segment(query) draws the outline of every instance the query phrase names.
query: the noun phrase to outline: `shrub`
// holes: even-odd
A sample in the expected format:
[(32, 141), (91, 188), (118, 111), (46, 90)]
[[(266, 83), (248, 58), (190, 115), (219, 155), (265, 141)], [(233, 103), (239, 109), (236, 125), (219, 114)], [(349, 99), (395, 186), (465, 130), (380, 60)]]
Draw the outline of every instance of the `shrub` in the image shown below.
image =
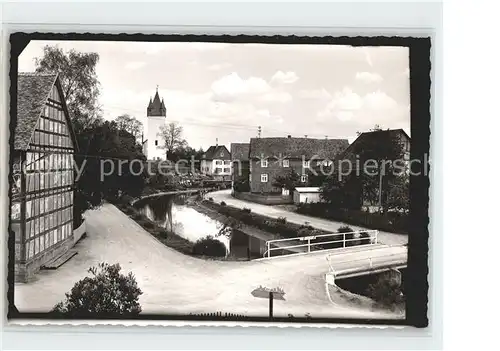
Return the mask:
[(226, 248), (224, 244), (220, 241), (211, 236), (207, 236), (198, 240), (193, 247), (192, 253), (195, 255), (199, 255), (215, 257), (226, 257)]
[(150, 229), (155, 228), (155, 224), (151, 222), (148, 220), (146, 220), (142, 219), (139, 224), (145, 228), (146, 228)]
[(251, 213), (251, 209), (250, 208), (246, 208), (246, 207), (242, 209), (242, 212), (247, 213)]
[(215, 202), (214, 201), (213, 197), (209, 197), (209, 199), (207, 199), (211, 202)]
[(227, 204), (223, 201), (219, 204), (222, 206), (226, 206)]
[(287, 218), (285, 217), (278, 217), (277, 222), (282, 224), (286, 224), (287, 222)]
[(389, 307), (393, 309), (399, 304), (404, 302), (405, 298), (402, 292), (401, 287), (395, 278), (384, 275), (378, 277), (376, 282), (374, 284), (370, 284), (365, 293), (379, 304), (385, 307)]
[(336, 231), (339, 233), (347, 233), (347, 234), (340, 236), (340, 239), (344, 238), (346, 247), (353, 246), (355, 245), (355, 241), (352, 241), (353, 238), (354, 240), (354, 233), (351, 233), (354, 231), (351, 227), (347, 226), (342, 226)]
[(92, 267), (87, 271), (92, 274), (92, 277), (87, 277), (77, 282), (69, 293), (65, 293), (66, 299), (55, 306), (52, 313), (66, 317), (101, 315), (102, 313), (120, 316), (129, 315), (138, 315), (141, 311), (141, 307), (138, 301), (142, 292), (137, 285), (136, 280), (132, 273), (125, 275), (120, 273), (121, 268), (119, 264), (110, 265), (106, 263), (101, 263), (96, 267)]
[(365, 231), (361, 231), (360, 233), (360, 237), (359, 244), (362, 245), (366, 245), (371, 244), (372, 240), (372, 239), (369, 233)]

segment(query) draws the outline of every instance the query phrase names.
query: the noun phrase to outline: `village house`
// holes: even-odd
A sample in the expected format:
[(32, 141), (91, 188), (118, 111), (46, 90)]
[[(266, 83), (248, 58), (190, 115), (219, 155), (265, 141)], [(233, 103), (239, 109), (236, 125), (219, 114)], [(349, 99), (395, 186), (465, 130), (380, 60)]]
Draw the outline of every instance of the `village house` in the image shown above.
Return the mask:
[[(365, 158), (370, 158), (370, 153), (375, 153), (373, 150), (373, 145), (382, 145), (386, 148), (392, 143), (400, 143), (402, 154), (401, 166), (405, 168), (406, 175), (409, 171), (410, 149), (411, 139), (403, 129), (390, 129), (386, 130), (378, 130), (361, 133), (354, 142), (350, 144), (348, 148), (337, 157), (334, 162), (334, 166), (343, 169), (343, 174), (350, 170), (343, 167), (349, 167), (354, 174), (358, 174), (363, 171), (362, 168), (363, 160), (360, 159), (359, 155), (366, 154)], [(360, 202), (362, 209), (371, 212), (379, 211), (379, 194), (375, 194), (374, 199), (370, 200), (364, 195), (362, 190), (363, 186), (358, 175), (355, 181), (358, 182)], [(379, 181), (383, 186), (383, 176), (382, 172), (378, 172)], [(373, 159), (378, 158), (373, 154)]]
[(245, 191), (249, 191), (249, 188), (247, 189), (244, 187), (249, 187), (248, 178), (249, 172), (249, 155), (250, 143), (231, 143), (230, 150), (231, 148), (231, 157), (232, 179), (232, 189), (235, 190), (235, 182), (239, 182), (236, 184), (241, 184)]
[(288, 137), (254, 138), (250, 139), (249, 165), (250, 173), (249, 177), (250, 183), (250, 191), (253, 193), (272, 193), (286, 195), (290, 195), (286, 189), (277, 188), (273, 184), (277, 176), (285, 174), (292, 169), (300, 175), (300, 182), (306, 186), (308, 182), (308, 171), (314, 165), (325, 163), (329, 164), (343, 151), (349, 146), (347, 139), (324, 139), (302, 138), (293, 138), (289, 135)]
[(17, 85), (17, 118), (15, 122), (13, 149), (13, 163), (11, 171), (11, 220), (10, 235), (14, 236), (15, 246), (15, 281), (28, 281), (40, 267), (67, 254), (68, 249), (72, 247), (81, 234), (83, 225), (74, 231), (73, 209), (74, 183), (73, 153), (78, 149), (60, 81), (56, 74), (19, 73)]
[(212, 176), (217, 180), (227, 181), (231, 180), (231, 155), (227, 148), (223, 145), (217, 145), (210, 146), (207, 150), (202, 156), (200, 167), (201, 173)]

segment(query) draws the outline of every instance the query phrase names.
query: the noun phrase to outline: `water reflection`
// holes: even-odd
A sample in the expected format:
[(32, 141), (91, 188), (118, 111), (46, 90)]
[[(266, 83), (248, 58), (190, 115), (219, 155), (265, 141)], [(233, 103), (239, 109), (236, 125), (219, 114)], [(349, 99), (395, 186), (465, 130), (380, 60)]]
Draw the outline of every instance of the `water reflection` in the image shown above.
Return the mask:
[(147, 199), (136, 205), (140, 209), (143, 214), (163, 227), (171, 230), (180, 236), (192, 242), (194, 242), (209, 235), (224, 243), (228, 253), (230, 248), (230, 239), (226, 236), (218, 235), (223, 224), (201, 213), (190, 207), (185, 205), (186, 196), (180, 195), (165, 195), (160, 197)]

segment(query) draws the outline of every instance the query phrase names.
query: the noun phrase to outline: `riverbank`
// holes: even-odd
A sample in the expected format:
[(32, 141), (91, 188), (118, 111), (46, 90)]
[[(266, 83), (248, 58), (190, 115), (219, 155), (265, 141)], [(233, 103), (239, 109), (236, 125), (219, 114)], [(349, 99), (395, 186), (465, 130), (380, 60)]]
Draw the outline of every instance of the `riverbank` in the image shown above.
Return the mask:
[[(248, 261), (247, 257), (237, 257), (230, 252), (224, 257), (216, 257), (212, 256), (195, 254), (194, 249), (196, 244), (196, 240), (191, 240), (181, 235), (174, 230), (170, 230), (150, 218), (137, 207), (130, 204), (131, 199), (126, 198), (113, 203), (120, 211), (126, 215), (138, 225), (163, 244), (183, 254), (204, 260), (217, 261)], [(213, 212), (208, 216), (207, 213), (203, 213), (202, 207), (196, 205), (197, 201), (198, 195), (193, 195), (186, 199), (186, 207), (206, 215), (210, 218), (219, 221), (224, 219), (220, 216), (215, 216)], [(256, 236), (261, 236), (265, 241), (270, 239), (257, 232)], [(185, 195), (192, 192), (182, 192), (181, 194)], [(168, 195), (174, 195), (179, 193), (173, 192)], [(155, 195), (161, 196), (165, 194), (159, 193)], [(132, 203), (137, 204), (137, 200)], [(227, 245), (229, 250), (229, 242)]]

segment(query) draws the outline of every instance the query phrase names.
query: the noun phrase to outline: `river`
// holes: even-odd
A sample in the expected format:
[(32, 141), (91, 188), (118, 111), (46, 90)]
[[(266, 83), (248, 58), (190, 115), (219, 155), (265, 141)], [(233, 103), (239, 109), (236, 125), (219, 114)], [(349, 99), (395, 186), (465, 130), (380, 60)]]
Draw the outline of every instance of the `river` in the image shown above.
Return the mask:
[[(169, 194), (138, 201), (134, 206), (150, 219), (165, 228), (170, 229), (170, 221), (172, 226), (172, 231), (178, 235), (194, 243), (198, 240), (207, 236), (211, 236), (220, 241), (226, 246), (226, 252), (235, 258), (245, 259), (262, 257), (262, 248), (265, 247), (265, 241), (255, 237), (251, 237), (239, 230), (229, 227), (223, 228), (224, 224), (198, 211), (186, 204), (186, 201), (189, 195), (181, 195)], [(222, 227), (226, 235), (220, 235)]]

